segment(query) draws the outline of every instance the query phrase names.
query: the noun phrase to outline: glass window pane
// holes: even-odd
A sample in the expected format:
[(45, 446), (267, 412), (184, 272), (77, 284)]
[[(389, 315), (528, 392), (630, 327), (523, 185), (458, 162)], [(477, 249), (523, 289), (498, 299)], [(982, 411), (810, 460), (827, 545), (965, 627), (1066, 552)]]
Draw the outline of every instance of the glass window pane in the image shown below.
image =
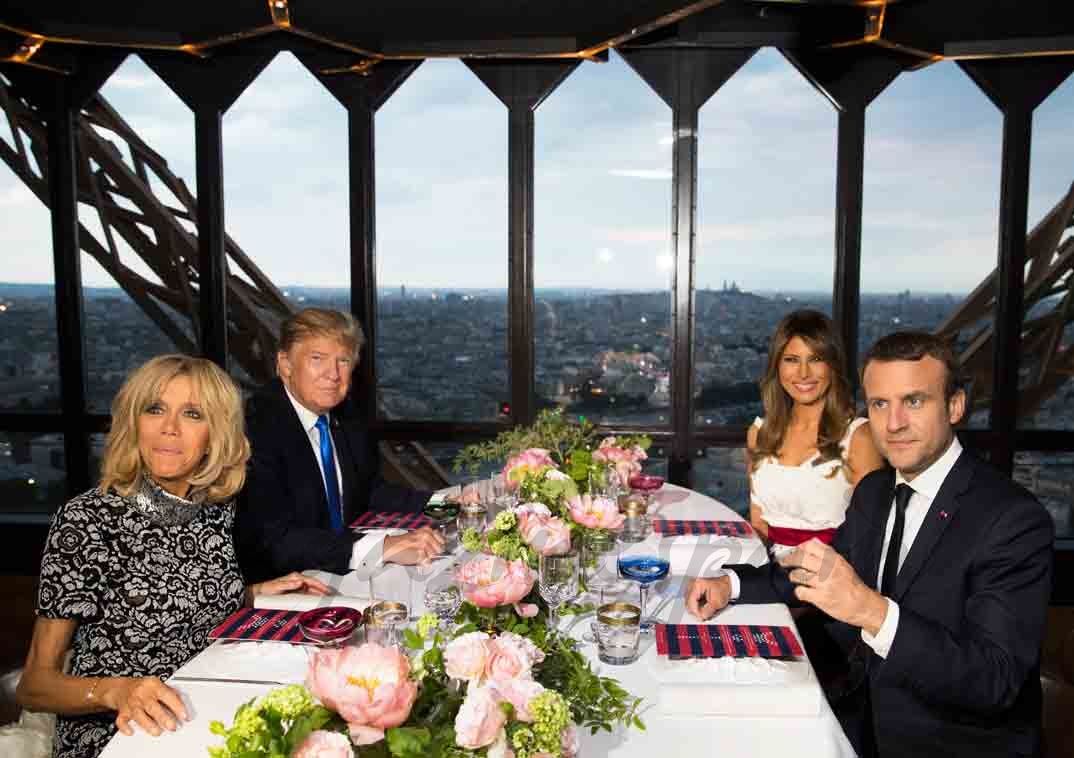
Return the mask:
[(866, 129), (859, 356), (880, 337), (903, 328), (938, 331), (953, 339), (962, 357), (973, 411), (968, 425), (975, 428), (987, 426), (991, 390), (993, 298), (987, 290), (981, 302), (970, 301), (970, 295), (996, 268), (1002, 126), (1000, 112), (954, 62), (941, 62), (918, 71), (901, 74), (868, 108)]
[(700, 427), (719, 426), (745, 427), (763, 413), (758, 385), (767, 361), (767, 343), (779, 320), (790, 311), (809, 307), (831, 315), (833, 273), (836, 136), (836, 116), (831, 106), (775, 49), (764, 49), (758, 53), (705, 104), (699, 114), (699, 156), (695, 344), (695, 424)]
[(540, 404), (561, 406), (593, 420), (668, 426), (670, 377), (670, 246), (671, 110), (616, 53), (607, 64), (582, 63), (537, 109), (535, 132), (535, 290), (536, 388)]
[(423, 63), (376, 114), (377, 311), (376, 354), (380, 413), (388, 418), (494, 420), (510, 397), (507, 358), (507, 110), (467, 67), (457, 60), (430, 60)]
[[(1029, 198), (1027, 253), (1027, 276), (1025, 296), (1027, 330), (1023, 334), (1022, 364), (1020, 368), (1020, 392), (1019, 427), (1030, 429), (1074, 429), (1074, 383), (1070, 382), (1074, 348), (1074, 309), (1070, 308), (1072, 280), (1069, 267), (1057, 263), (1057, 259), (1074, 251), (1074, 220), (1068, 205), (1065, 214), (1063, 206), (1074, 191), (1070, 167), (1074, 157), (1074, 140), (1070, 128), (1074, 115), (1074, 79), (1068, 79), (1034, 111)], [(1057, 211), (1052, 221), (1045, 222), (1053, 207)]]
[(1052, 453), (1029, 451), (1020, 451), (1015, 454), (1013, 479), (1033, 492), (1044, 505), (1054, 520), (1057, 538), (1074, 539), (1074, 452), (1064, 452)]
[[(14, 120), (21, 126), (16, 130), (23, 147), (21, 154), (9, 121), (5, 118), (0, 138), (5, 148), (4, 153), (32, 183), (34, 190), (5, 162), (0, 162), (0, 226), (3, 230), (3, 246), (0, 252), (0, 338), (0, 411), (54, 411), (60, 408), (53, 260), (50, 211), (34, 192), (46, 195), (47, 191), (31, 149), (35, 139), (44, 140), (44, 126), (34, 120)], [(30, 113), (25, 109), (12, 97), (13, 112)], [(7, 91), (8, 81), (0, 74), (0, 87)]]
[(58, 433), (38, 434), (15, 432), (0, 432), (0, 500), (4, 514), (35, 515), (43, 516), (51, 513), (65, 500), (66, 482), (63, 443), (63, 435)]
[(744, 447), (711, 447), (700, 449), (693, 462), (693, 488), (698, 491), (719, 501), (744, 517), (748, 518), (749, 506), (749, 486)]
[(229, 298), (229, 317), (255, 339), (231, 340), (229, 370), (247, 389), (264, 383), (275, 376), (275, 355), (280, 322), (291, 309), (315, 306), (350, 311), (350, 272), (347, 114), (344, 109), (289, 51), (278, 54), (226, 113), (223, 125), (226, 224), (232, 242), (270, 282), (267, 288), (252, 285), (253, 280), (231, 259), (228, 266), (238, 288), (255, 287), (261, 297)]
[[(173, 217), (165, 222), (152, 211), (157, 201), (186, 214), (194, 205), (179, 186), (180, 177), (191, 188), (195, 186), (193, 114), (138, 56), (129, 56), (99, 91), (104, 102), (120, 115), (116, 124), (109, 113), (92, 102), (88, 110), (94, 125), (85, 117), (80, 121), (81, 146), (79, 170), (85, 183), (91, 172), (112, 178), (97, 181), (99, 192), (80, 203), (85, 346), (87, 370), (87, 402), (90, 412), (108, 413), (113, 398), (129, 372), (153, 356), (173, 352), (194, 352), (196, 344), (189, 314), (189, 299), (184, 296), (177, 272), (185, 258), (197, 256), (196, 241), (181, 234), (187, 227)], [(115, 177), (134, 174), (137, 191), (111, 192)], [(148, 154), (136, 146), (140, 139), (153, 151)], [(158, 154), (166, 165), (156, 164)]]

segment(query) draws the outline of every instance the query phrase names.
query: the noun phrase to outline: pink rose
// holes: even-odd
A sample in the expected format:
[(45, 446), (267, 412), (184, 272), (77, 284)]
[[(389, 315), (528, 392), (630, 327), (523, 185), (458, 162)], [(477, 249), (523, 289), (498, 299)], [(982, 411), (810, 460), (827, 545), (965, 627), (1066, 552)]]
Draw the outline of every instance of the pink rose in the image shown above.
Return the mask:
[(503, 680), (530, 676), (533, 665), (545, 659), (543, 652), (531, 641), (514, 633), (504, 632), (489, 642), (489, 654), (485, 663), (485, 675), (488, 679)]
[(493, 685), (502, 699), (512, 704), (514, 710), (515, 718), (526, 723), (532, 723), (534, 719), (528, 708), (529, 704), (533, 698), (545, 691), (544, 686), (532, 679), (523, 678), (495, 681)]
[(622, 524), (625, 518), (619, 511), (616, 502), (610, 498), (592, 497), (588, 494), (574, 496), (566, 502), (572, 519), (577, 523), (588, 528), (605, 529), (618, 529)]
[(445, 670), (449, 677), (470, 682), (479, 682), (485, 675), (486, 667), (491, 651), (492, 643), (488, 634), (481, 632), (472, 632), (458, 636), (443, 648), (443, 653)]
[(488, 608), (517, 603), (529, 594), (536, 579), (536, 573), (520, 560), (510, 562), (495, 556), (485, 554), (477, 557), (460, 567), (455, 578), (463, 592), (464, 598), (478, 607)]
[(500, 707), (500, 698), (494, 689), (487, 685), (475, 686), (470, 685), (467, 695), (456, 716), (455, 724), (456, 744), (461, 747), (474, 750), (491, 745), (496, 739), (506, 723), (506, 715)]
[(629, 486), (629, 479), (641, 472), (640, 461), (647, 460), (647, 454), (639, 447), (624, 448), (617, 445), (617, 439), (613, 436), (604, 439), (592, 456), (593, 460), (598, 463), (613, 464), (620, 483), (624, 488)]
[(291, 755), (291, 758), (354, 758), (354, 752), (349, 738), (341, 733), (322, 730), (316, 730), (309, 734)]
[(562, 758), (574, 758), (578, 755), (579, 749), (579, 744), (578, 731), (576, 725), (572, 723), (563, 731), (561, 739), (561, 754)]
[(527, 474), (534, 474), (548, 468), (555, 468), (556, 464), (547, 450), (539, 448), (530, 448), (509, 459), (503, 471), (505, 481), (509, 489), (515, 490)]
[(328, 708), (335, 711), (348, 723), (352, 739), (357, 744), (371, 744), (384, 738), (384, 729), (401, 725), (408, 717), (417, 694), (417, 684), (409, 679), (410, 667), (407, 657), (394, 647), (384, 647), (374, 644), (364, 644), (359, 647), (319, 650), (312, 656), (306, 679), (306, 687)]
[(562, 519), (552, 516), (548, 508), (540, 504), (528, 503), (517, 508), (515, 512), (519, 527), (519, 532), (524, 542), (532, 547), (541, 555), (563, 555), (570, 551), (570, 528)]

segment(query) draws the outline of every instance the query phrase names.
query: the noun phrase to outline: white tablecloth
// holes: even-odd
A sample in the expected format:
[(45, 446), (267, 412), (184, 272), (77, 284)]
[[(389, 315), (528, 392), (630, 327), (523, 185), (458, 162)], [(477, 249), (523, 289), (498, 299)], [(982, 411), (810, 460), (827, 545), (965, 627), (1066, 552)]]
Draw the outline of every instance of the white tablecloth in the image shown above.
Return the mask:
[[(618, 678), (627, 690), (645, 699), (642, 713), (647, 729), (582, 735), (582, 755), (651, 758), (671, 751), (673, 755), (770, 756), (780, 758), (805, 750), (810, 756), (853, 756), (853, 752), (820, 690), (807, 661), (774, 664), (753, 660), (681, 662), (694, 669), (674, 668), (656, 655), (655, 646), (648, 638), (637, 662), (627, 666), (608, 666), (597, 661), (595, 645), (582, 647), (601, 674)], [(118, 734), (103, 752), (103, 758), (142, 758), (146, 755), (183, 757), (205, 755), (208, 746), (220, 743), (207, 729), (211, 719), (230, 723), (237, 706), (284, 683), (303, 682), (308, 648), (277, 643), (217, 642), (183, 666), (170, 681), (186, 701), (192, 720), (175, 732), (155, 738), (140, 732), (130, 737)], [(758, 539), (696, 538), (661, 539), (655, 535), (625, 550), (660, 554), (672, 558), (677, 573), (712, 573), (724, 562), (762, 565), (767, 557)], [(739, 519), (729, 508), (701, 494), (667, 484), (657, 496), (653, 514), (673, 518)], [(430, 573), (394, 566), (372, 581), (377, 598), (401, 599), (422, 611), (422, 583)], [(712, 623), (782, 625), (794, 626), (789, 612), (783, 605), (729, 606)], [(689, 621), (679, 595), (683, 577), (678, 576), (654, 588), (648, 608), (668, 622)], [(326, 577), (358, 607), (368, 602), (370, 584), (355, 577)], [(333, 602), (301, 597), (262, 599), (257, 605), (300, 609)], [(568, 620), (563, 623), (578, 637), (589, 619)], [(431, 573), (448, 572), (458, 559), (437, 561)], [(669, 715), (669, 711), (681, 713), (684, 705), (707, 715)]]

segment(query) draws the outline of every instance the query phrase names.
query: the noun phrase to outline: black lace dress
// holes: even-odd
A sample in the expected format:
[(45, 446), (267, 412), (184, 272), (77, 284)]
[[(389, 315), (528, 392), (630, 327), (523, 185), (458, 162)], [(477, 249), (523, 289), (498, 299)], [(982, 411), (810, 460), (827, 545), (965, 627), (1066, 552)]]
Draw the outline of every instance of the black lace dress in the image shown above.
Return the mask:
[[(148, 482), (131, 497), (88, 491), (62, 506), (53, 518), (43, 559), (37, 610), (41, 617), (76, 620), (78, 624), (72, 643), (71, 674), (90, 677), (167, 677), (207, 645), (207, 633), (243, 603), (244, 587), (232, 541), (233, 504), (202, 504), (173, 497)], [(54, 755), (63, 758), (93, 758), (115, 733), (114, 712), (58, 719)]]

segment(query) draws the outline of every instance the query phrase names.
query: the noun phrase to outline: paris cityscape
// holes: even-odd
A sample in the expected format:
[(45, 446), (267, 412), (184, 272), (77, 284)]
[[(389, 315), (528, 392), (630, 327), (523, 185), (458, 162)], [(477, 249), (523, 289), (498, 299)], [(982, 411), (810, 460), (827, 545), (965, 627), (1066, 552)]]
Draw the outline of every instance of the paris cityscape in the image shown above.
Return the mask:
[[(666, 291), (537, 290), (535, 299), (536, 383), (539, 407), (560, 407), (596, 422), (669, 426), (670, 352), (670, 299)], [(375, 355), (380, 411), (385, 418), (413, 420), (497, 420), (509, 399), (507, 305), (505, 291), (400, 287), (379, 290)], [(745, 428), (761, 411), (757, 382), (765, 367), (768, 339), (780, 318), (791, 309), (809, 307), (831, 313), (830, 295), (814, 293), (750, 293), (727, 281), (720, 288), (696, 292), (695, 365), (695, 427)], [(53, 294), (51, 285), (0, 285), (0, 407), (7, 412), (59, 411), (58, 358)], [(105, 413), (128, 372), (153, 355), (175, 350), (165, 335), (120, 289), (87, 287), (84, 292), (88, 405), (92, 413)], [(64, 500), (63, 435), (4, 432), (0, 434), (0, 483), (6, 510), (42, 516)], [(900, 328), (934, 329), (963, 299), (956, 294), (903, 293), (862, 295), (859, 354), (880, 336)], [(1058, 536), (1073, 536), (1071, 505), (1074, 500), (1074, 454), (1022, 451), (1017, 454), (1015, 477), (1043, 501), (1055, 520)], [(698, 449), (693, 468), (694, 487), (744, 513), (748, 507), (748, 485), (742, 447)], [(1074, 388), (1068, 382), (1022, 423), (1024, 428), (1070, 429)], [(346, 309), (349, 305), (346, 290), (295, 288), (284, 290), (295, 308), (313, 305)], [(430, 444), (427, 448), (447, 470), (459, 445)], [(663, 473), (662, 450), (653, 450), (647, 469)], [(105, 436), (94, 434), (90, 454), (99, 457)], [(977, 412), (964, 426), (986, 425), (985, 412)]]

